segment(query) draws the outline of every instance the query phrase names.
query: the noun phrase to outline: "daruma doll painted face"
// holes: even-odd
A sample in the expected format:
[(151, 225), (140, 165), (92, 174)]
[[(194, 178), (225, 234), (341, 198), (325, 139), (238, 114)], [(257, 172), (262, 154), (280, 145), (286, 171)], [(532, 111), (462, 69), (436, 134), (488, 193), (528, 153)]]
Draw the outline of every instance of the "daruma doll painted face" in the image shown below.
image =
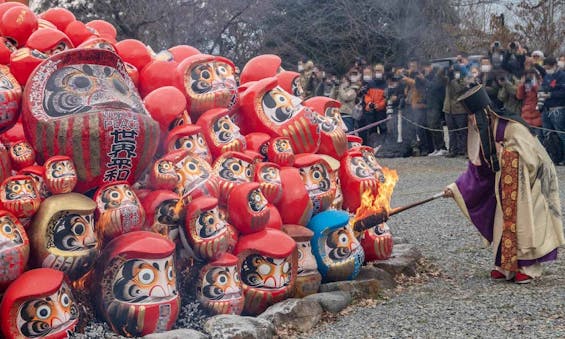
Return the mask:
[(231, 314), (240, 315), (243, 309), (244, 301), (240, 277), (240, 267), (237, 257), (229, 253), (224, 253), (221, 257), (205, 265), (200, 271), (197, 289), (197, 296), (200, 301), (208, 310), (214, 314)]
[(19, 218), (28, 218), (34, 215), (38, 209), (41, 201), (41, 199), (35, 183), (31, 177), (27, 175), (16, 175), (5, 179), (0, 186), (0, 202), (5, 210), (7, 210)]
[(308, 295), (317, 293), (321, 283), (321, 275), (318, 271), (317, 267), (317, 263), (312, 251), (311, 240), (313, 232), (304, 226), (288, 224), (290, 225), (283, 225), (282, 230), (294, 239), (297, 245), (298, 263), (298, 269), (294, 293), (293, 297), (301, 298)]
[(244, 314), (253, 315), (258, 315), (274, 303), (281, 301), (292, 295), (296, 278), (298, 265), (297, 260), (296, 244), (294, 240), (282, 231), (267, 228), (259, 232), (241, 236), (233, 253), (238, 257), (241, 268), (241, 279), (245, 297)]
[(225, 108), (229, 110), (236, 107), (238, 103), (237, 83), (235, 79), (235, 67), (232, 61), (223, 57), (203, 54), (199, 54), (188, 57), (177, 66), (176, 73), (176, 86), (185, 94), (187, 102), (187, 109), (190, 113), (192, 121), (197, 121), (202, 114), (208, 110), (215, 108)]
[(180, 297), (178, 291), (173, 257), (175, 246), (173, 242), (158, 234), (142, 231), (125, 234), (114, 239), (105, 247), (100, 258), (97, 263), (94, 278), (93, 291), (99, 312), (112, 329), (117, 334), (130, 337), (135, 336), (142, 336), (156, 332), (162, 332), (170, 330), (176, 321), (180, 306)]
[(331, 169), (329, 164), (320, 155), (314, 154), (301, 154), (296, 157), (294, 165), (298, 169), (312, 203), (313, 207), (313, 213), (316, 214), (329, 208), (335, 197), (336, 189), (331, 179)]
[(9, 212), (4, 210), (0, 210), (0, 291), (2, 291), (14, 280), (24, 272), (28, 261), (30, 248), (28, 237), (23, 226), (15, 216)]
[(205, 112), (199, 119), (197, 123), (202, 129), (202, 133), (206, 139), (206, 142), (213, 158), (216, 159), (222, 154), (231, 151), (236, 151), (241, 152), (246, 149), (246, 141), (244, 136), (240, 133), (240, 129), (232, 120), (228, 114), (228, 109), (213, 109)]
[(44, 177), (46, 186), (52, 194), (59, 194), (72, 192), (77, 182), (77, 174), (72, 159), (67, 156), (55, 156), (48, 159), (44, 164), (45, 170)]
[(230, 235), (224, 215), (219, 211), (217, 199), (210, 197), (201, 197), (192, 201), (189, 205), (186, 211), (186, 217), (184, 226), (182, 230), (181, 237), (190, 244), (192, 251), (200, 258), (204, 260), (213, 260), (219, 257), (227, 251), (230, 239)]
[(241, 126), (244, 133), (255, 132), (263, 132), (275, 137), (285, 136), (289, 137), (293, 150), (297, 153), (316, 153), (320, 144), (320, 129), (315, 120), (315, 112), (301, 104), (301, 99), (294, 96), (287, 92), (278, 85), (276, 78), (266, 78), (252, 84), (242, 96), (240, 110)]
[(52, 196), (43, 201), (37, 214), (30, 227), (32, 254), (36, 266), (56, 269), (65, 273), (71, 281), (76, 281), (90, 271), (99, 255), (101, 245), (94, 225), (94, 211), (97, 205), (92, 199), (77, 193), (68, 193)]
[(307, 227), (315, 233), (311, 240), (314, 257), (316, 257), (318, 268), (322, 276), (324, 282), (328, 282), (346, 280), (352, 280), (357, 276), (364, 261), (364, 253), (362, 248), (349, 226), (349, 213), (342, 211), (336, 211), (332, 210), (323, 212), (313, 217)]
[(363, 193), (369, 191), (374, 197), (378, 192), (378, 187), (379, 183), (375, 176), (375, 173), (367, 163), (361, 152), (354, 150), (349, 150), (342, 158), (340, 162), (339, 175), (343, 197), (343, 208), (354, 214), (361, 204), (361, 198)]
[(4, 295), (0, 308), (0, 325), (2, 332), (6, 338), (67, 338), (74, 331), (79, 319), (79, 309), (69, 285), (65, 280), (64, 273), (60, 271), (48, 268), (39, 268), (25, 272), (11, 284)]
[(30, 77), (30, 84), (25, 88), (22, 114), (24, 129), (27, 137), (37, 153), (38, 161), (42, 162), (55, 155), (65, 155), (72, 158), (77, 172), (78, 182), (76, 188), (78, 192), (85, 192), (111, 181), (125, 181), (132, 183), (139, 177), (150, 163), (158, 145), (159, 135), (159, 125), (149, 116), (121, 59), (111, 51), (96, 49), (73, 49), (53, 56), (36, 68)]
[(0, 65), (0, 104), (3, 109), (3, 114), (2, 119), (0, 122), (0, 133), (5, 131), (15, 124), (19, 116), (20, 108), (20, 101), (22, 93), (22, 89), (20, 85), (11, 73), (9, 68), (4, 65)]

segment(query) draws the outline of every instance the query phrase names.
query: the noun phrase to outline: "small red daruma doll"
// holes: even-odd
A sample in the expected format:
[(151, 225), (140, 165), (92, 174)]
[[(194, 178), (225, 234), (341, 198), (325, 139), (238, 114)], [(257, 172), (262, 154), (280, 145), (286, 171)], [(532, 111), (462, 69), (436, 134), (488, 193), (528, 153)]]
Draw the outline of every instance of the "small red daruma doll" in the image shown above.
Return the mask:
[(48, 268), (39, 268), (25, 272), (11, 284), (4, 295), (0, 308), (0, 325), (2, 332), (6, 338), (34, 338), (38, 337), (55, 339), (69, 337), (78, 322), (79, 310), (69, 285), (66, 281), (63, 272)]
[(0, 104), (2, 108), (2, 119), (0, 122), (0, 133), (3, 132), (13, 126), (16, 122), (19, 116), (20, 102), (22, 94), (22, 89), (20, 85), (11, 73), (8, 66), (0, 65)]
[(215, 160), (213, 167), (214, 172), (217, 175), (220, 191), (219, 199), (220, 205), (225, 206), (233, 188), (242, 183), (250, 182), (252, 181), (254, 168), (252, 155), (240, 152), (228, 152), (223, 154)]
[(169, 190), (156, 190), (148, 193), (141, 201), (146, 214), (146, 223), (144, 229), (157, 233), (165, 237), (174, 242), (178, 241), (179, 227), (181, 220), (181, 211), (177, 208), (180, 197), (179, 195)]
[(353, 150), (350, 150), (343, 156), (340, 162), (339, 176), (343, 195), (343, 208), (353, 214), (361, 204), (361, 197), (364, 192), (369, 191), (374, 197), (378, 192), (378, 187), (379, 183), (375, 176), (374, 172), (366, 162), (361, 152)]
[(77, 182), (77, 174), (72, 159), (67, 156), (55, 156), (48, 158), (44, 165), (45, 169), (44, 177), (46, 186), (52, 194), (60, 194), (72, 192)]
[(202, 132), (202, 128), (198, 125), (187, 124), (176, 127), (170, 131), (165, 143), (167, 152), (171, 152), (181, 150), (188, 150), (192, 155), (200, 157), (205, 160), (210, 164), (212, 163), (212, 157), (205, 138)]
[(14, 280), (24, 272), (28, 261), (30, 248), (29, 241), (23, 225), (19, 221), (14, 215), (9, 212), (4, 210), (0, 210), (0, 293)]
[(231, 193), (228, 199), (229, 220), (232, 225), (237, 228), (240, 233), (247, 234), (257, 232), (265, 228), (270, 218), (270, 205), (261, 191), (259, 183), (243, 183), (236, 186)]
[(202, 303), (207, 310), (214, 314), (233, 314), (238, 315), (242, 312), (245, 299), (244, 300), (240, 277), (240, 267), (237, 257), (229, 253), (224, 253), (222, 256), (201, 268), (196, 292), (198, 300)]
[(26, 175), (16, 175), (5, 179), (0, 186), (0, 202), (3, 208), (14, 214), (18, 218), (28, 218), (34, 215), (37, 211), (41, 202), (41, 200), (35, 183), (31, 177)]
[(179, 182), (179, 177), (176, 172), (175, 165), (180, 160), (188, 155), (188, 151), (177, 151), (165, 154), (162, 158), (156, 160), (153, 164), (149, 174), (150, 186), (154, 189), (162, 189), (173, 190)]
[(115, 333), (123, 336), (136, 337), (158, 332), (162, 332), (170, 330), (176, 321), (178, 316), (180, 305), (180, 298), (177, 287), (174, 258), (175, 244), (161, 235), (150, 232), (140, 231), (122, 235), (114, 239), (105, 247), (100, 258), (97, 263), (94, 275), (93, 293), (99, 314), (110, 326)]
[(112, 182), (101, 186), (94, 194), (94, 199), (97, 205), (96, 214), (97, 225), (105, 239), (109, 240), (126, 233), (141, 230), (145, 222), (145, 212), (140, 202), (128, 183), (123, 180), (118, 182)]
[(282, 231), (267, 228), (259, 232), (241, 236), (233, 253), (238, 257), (241, 267), (241, 278), (245, 299), (244, 314), (251, 315), (257, 315), (263, 312), (270, 306), (291, 296), (293, 292), (298, 268), (297, 259), (296, 242)]
[(26, 140), (22, 140), (14, 143), (10, 148), (10, 156), (12, 163), (17, 170), (21, 169), (25, 167), (30, 166), (34, 164), (36, 159), (36, 154), (34, 150), (31, 145)]
[(262, 162), (255, 165), (255, 172), (254, 176), (255, 182), (259, 182), (261, 191), (269, 202), (273, 204), (277, 204), (282, 197), (283, 192), (282, 189), (282, 185), (280, 173), (281, 167), (274, 163), (266, 162)]
[(236, 151), (240, 152), (246, 149), (246, 142), (245, 138), (240, 132), (240, 128), (232, 120), (228, 114), (230, 112), (226, 109), (212, 109), (205, 112), (198, 120), (196, 124), (202, 128), (202, 132), (205, 138), (213, 158), (216, 159), (222, 154), (229, 151)]
[(293, 166), (295, 159), (295, 155), (289, 138), (285, 137), (277, 137), (270, 140), (267, 150), (267, 157), (270, 162), (273, 162), (281, 166)]
[(393, 240), (389, 229), (386, 223), (383, 223), (365, 230), (360, 238), (360, 242), (365, 254), (365, 261), (368, 262), (378, 260), (387, 260), (391, 255), (393, 247)]
[(45, 183), (44, 176), (45, 170), (44, 166), (35, 165), (29, 166), (24, 168), (17, 173), (23, 175), (29, 175), (34, 181), (36, 185), (38, 191), (40, 195), (41, 200), (45, 199), (51, 195)]
[(298, 154), (294, 166), (298, 169), (312, 203), (313, 207), (313, 213), (316, 214), (329, 208), (335, 197), (336, 189), (331, 179), (331, 168), (328, 162), (321, 156), (317, 154)]
[(193, 252), (201, 259), (208, 261), (219, 257), (227, 251), (230, 239), (230, 235), (225, 218), (219, 210), (218, 205), (218, 200), (210, 197), (199, 197), (191, 202), (186, 211), (185, 223), (181, 233), (181, 239), (183, 239), (183, 243), (188, 242)]

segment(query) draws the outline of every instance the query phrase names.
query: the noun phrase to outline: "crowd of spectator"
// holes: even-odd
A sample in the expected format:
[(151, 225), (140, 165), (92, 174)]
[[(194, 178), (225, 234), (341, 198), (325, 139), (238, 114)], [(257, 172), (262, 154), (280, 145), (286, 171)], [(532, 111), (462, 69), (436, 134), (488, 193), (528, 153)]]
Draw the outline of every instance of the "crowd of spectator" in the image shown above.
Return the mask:
[[(565, 136), (565, 56), (555, 57), (547, 56), (541, 51), (530, 52), (517, 42), (512, 42), (505, 48), (497, 41), (484, 56), (468, 56), (461, 54), (456, 57), (424, 62), (410, 60), (407, 65), (368, 64), (361, 58), (357, 58), (348, 72), (339, 79), (335, 75), (327, 73), (311, 61), (299, 61), (300, 81), (305, 97), (328, 96), (341, 102), (341, 115), (349, 131), (355, 131), (365, 126), (372, 126), (358, 132), (366, 144), (373, 146), (399, 144), (407, 145), (411, 156), (431, 156), (466, 157), (467, 112), (457, 98), (471, 87), (482, 84), (488, 93), (494, 110), (505, 115), (512, 114), (522, 118), (545, 146), (556, 164), (564, 164)], [(387, 121), (376, 125), (381, 120)]]

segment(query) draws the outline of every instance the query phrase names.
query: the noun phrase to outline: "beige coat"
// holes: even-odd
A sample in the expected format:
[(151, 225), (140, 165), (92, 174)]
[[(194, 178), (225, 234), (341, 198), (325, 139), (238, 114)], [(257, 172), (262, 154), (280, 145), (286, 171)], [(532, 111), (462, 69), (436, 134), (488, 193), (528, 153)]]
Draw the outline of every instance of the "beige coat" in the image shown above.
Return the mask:
[[(504, 141), (496, 145), (500, 155), (502, 149), (518, 152), (519, 156), (518, 189), (516, 226), (518, 250), (517, 255), (519, 260), (528, 260), (540, 258), (561, 245), (565, 244), (559, 194), (557, 174), (552, 162), (540, 142), (521, 123), (509, 122), (505, 130)], [(503, 221), (500, 192), (495, 188), (497, 204), (495, 214), (493, 238), (492, 246), (495, 253), (501, 240)], [(465, 202), (455, 183), (448, 186), (454, 193), (455, 200), (465, 215), (469, 217)], [(496, 173), (495, 187), (499, 187), (501, 171)]]

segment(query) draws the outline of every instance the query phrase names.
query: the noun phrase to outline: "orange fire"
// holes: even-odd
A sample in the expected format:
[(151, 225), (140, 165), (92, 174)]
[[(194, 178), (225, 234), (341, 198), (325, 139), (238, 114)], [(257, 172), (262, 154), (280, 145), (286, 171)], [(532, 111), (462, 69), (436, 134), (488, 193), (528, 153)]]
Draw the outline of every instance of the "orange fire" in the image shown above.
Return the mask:
[(381, 212), (383, 209), (390, 213), (390, 202), (394, 188), (398, 180), (398, 175), (396, 171), (383, 166), (382, 170), (385, 178), (384, 183), (379, 183), (377, 196), (375, 196), (368, 190), (362, 193), (361, 205), (356, 211), (354, 221), (360, 220), (373, 214)]

